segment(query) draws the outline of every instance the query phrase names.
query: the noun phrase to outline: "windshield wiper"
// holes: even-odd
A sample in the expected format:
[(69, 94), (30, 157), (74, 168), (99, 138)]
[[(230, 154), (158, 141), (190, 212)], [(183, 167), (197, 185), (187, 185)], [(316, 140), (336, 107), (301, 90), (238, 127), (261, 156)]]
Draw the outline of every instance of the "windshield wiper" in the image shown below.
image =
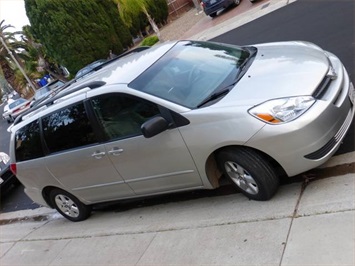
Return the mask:
[(246, 71), (246, 66), (250, 64), (255, 57), (256, 53), (257, 53), (257, 49), (254, 47), (246, 47), (249, 53), (249, 55), (239, 66), (239, 70), (236, 76), (236, 82), (240, 80), (245, 73)]
[(199, 108), (208, 103), (209, 102), (213, 101), (228, 93), (231, 89), (231, 87), (236, 83), (234, 83), (210, 95), (206, 98), (199, 104), (198, 103), (197, 108)]

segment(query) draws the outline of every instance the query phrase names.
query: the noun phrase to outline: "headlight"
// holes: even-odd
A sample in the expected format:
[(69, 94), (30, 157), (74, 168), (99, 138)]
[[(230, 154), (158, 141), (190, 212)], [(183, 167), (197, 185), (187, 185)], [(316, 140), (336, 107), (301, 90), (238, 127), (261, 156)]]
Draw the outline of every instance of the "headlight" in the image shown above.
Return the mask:
[(297, 97), (293, 97), (285, 98), (270, 100), (250, 109), (249, 112), (250, 114), (266, 123), (275, 124), (280, 124), (289, 122), (299, 117), (305, 112), (314, 104), (315, 100), (312, 96), (299, 96)]

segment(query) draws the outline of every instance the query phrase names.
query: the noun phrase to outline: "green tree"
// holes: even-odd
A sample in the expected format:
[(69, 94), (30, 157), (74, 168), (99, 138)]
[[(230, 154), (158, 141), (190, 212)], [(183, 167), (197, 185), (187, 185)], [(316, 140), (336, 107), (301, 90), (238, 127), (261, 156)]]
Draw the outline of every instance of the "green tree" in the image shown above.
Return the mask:
[(149, 11), (152, 16), (157, 24), (162, 26), (166, 24), (167, 23), (167, 19), (169, 14), (167, 2), (166, 0), (149, 0), (150, 2), (150, 6)]
[(31, 24), (32, 31), (35, 38), (40, 40), (40, 42), (45, 48), (49, 56), (62, 65), (66, 66), (72, 74), (76, 73), (79, 69), (95, 60), (102, 58), (107, 58), (110, 50), (115, 54), (120, 54), (126, 48), (132, 44), (132, 39), (127, 28), (119, 18), (119, 14), (114, 4), (111, 0), (25, 0), (25, 6), (27, 15)]
[(158, 27), (156, 23), (150, 13), (151, 11), (152, 2), (148, 0), (113, 0), (117, 5), (120, 15), (125, 24), (129, 27), (131, 27), (133, 23), (134, 19), (135, 19), (140, 16), (140, 13), (143, 12), (152, 28), (160, 40), (160, 32)]
[(26, 46), (25, 50), (26, 50), (25, 68), (30, 74), (31, 78), (37, 78), (41, 77), (45, 74), (49, 73), (53, 77), (57, 79), (66, 80), (58, 64), (55, 60), (48, 56), (47, 52), (44, 46), (37, 41), (34, 37), (31, 30), (31, 26), (28, 25), (23, 27), (22, 32), (22, 39)]

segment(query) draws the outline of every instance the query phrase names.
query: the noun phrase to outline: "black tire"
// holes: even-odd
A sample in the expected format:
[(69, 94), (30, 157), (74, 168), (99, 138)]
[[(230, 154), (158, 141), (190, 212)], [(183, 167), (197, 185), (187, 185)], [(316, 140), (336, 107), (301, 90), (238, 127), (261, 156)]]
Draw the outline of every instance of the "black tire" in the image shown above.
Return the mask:
[(221, 151), (216, 155), (218, 165), (226, 177), (228, 177), (237, 188), (246, 196), (250, 199), (261, 201), (269, 200), (277, 191), (279, 184), (279, 178), (270, 164), (257, 152), (251, 149), (242, 147), (238, 148), (229, 148)]
[(208, 15), (213, 18), (216, 17), (217, 13), (218, 12), (214, 12)]
[(86, 219), (90, 216), (92, 207), (88, 205), (86, 205), (79, 201), (76, 197), (65, 191), (60, 189), (55, 189), (50, 192), (50, 199), (52, 204), (60, 214), (66, 218), (71, 221), (76, 222), (82, 221)]

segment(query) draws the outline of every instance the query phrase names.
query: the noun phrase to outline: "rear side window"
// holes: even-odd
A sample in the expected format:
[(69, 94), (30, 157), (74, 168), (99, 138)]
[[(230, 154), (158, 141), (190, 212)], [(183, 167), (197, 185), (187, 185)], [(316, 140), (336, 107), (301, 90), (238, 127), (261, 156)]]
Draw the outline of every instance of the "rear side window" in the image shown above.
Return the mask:
[(38, 158), (44, 156), (41, 144), (40, 134), (39, 123), (38, 121), (34, 121), (20, 129), (16, 132), (15, 139), (15, 151), (16, 161), (19, 162)]
[(42, 119), (42, 123), (44, 138), (50, 153), (71, 149), (96, 143), (98, 142), (88, 118), (83, 103), (81, 103), (76, 105), (70, 106), (53, 113)]

